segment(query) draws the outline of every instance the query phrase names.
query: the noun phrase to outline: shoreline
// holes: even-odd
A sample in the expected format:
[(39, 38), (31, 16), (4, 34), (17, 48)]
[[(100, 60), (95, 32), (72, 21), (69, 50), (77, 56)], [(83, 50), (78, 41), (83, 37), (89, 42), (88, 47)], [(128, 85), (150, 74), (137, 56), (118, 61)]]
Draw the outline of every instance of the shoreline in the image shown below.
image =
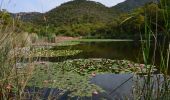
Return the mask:
[(129, 39), (84, 39), (81, 37), (74, 37), (62, 36), (58, 36), (56, 37), (55, 38), (55, 42), (53, 43), (47, 42), (44, 40), (45, 41), (41, 40), (40, 40), (37, 42), (32, 44), (32, 46), (56, 46), (58, 44), (65, 42), (70, 42), (68, 41), (75, 42), (132, 42), (135, 40)]

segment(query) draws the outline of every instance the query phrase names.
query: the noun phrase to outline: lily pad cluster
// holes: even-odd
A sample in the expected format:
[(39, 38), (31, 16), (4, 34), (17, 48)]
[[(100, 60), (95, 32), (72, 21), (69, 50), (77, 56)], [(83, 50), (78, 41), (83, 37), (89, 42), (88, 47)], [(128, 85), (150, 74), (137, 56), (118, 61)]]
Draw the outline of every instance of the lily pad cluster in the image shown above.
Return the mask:
[(72, 71), (64, 71), (61, 67), (54, 65), (56, 64), (50, 63), (44, 63), (42, 64), (38, 64), (35, 68), (35, 72), (32, 77), (28, 84), (28, 86), (35, 86), (41, 88), (47, 87), (50, 88), (56, 88), (65, 91), (69, 91), (70, 93), (70, 97), (76, 97), (74, 96), (82, 97), (86, 96), (87, 97), (91, 97), (93, 93), (93, 92), (98, 91), (102, 92), (103, 90), (99, 87), (95, 85), (90, 83), (90, 81), (91, 75), (85, 74), (87, 75), (81, 75), (77, 73), (73, 73)]
[(95, 85), (90, 83), (90, 78), (94, 77), (97, 75), (95, 74), (108, 73), (118, 73), (116, 74), (123, 73), (121, 74), (128, 73), (146, 73), (149, 69), (149, 68), (153, 69), (151, 70), (152, 72), (156, 71), (155, 66), (140, 64), (135, 63), (127, 60), (121, 60), (101, 59), (76, 59), (74, 60), (66, 60), (68, 61), (54, 63), (44, 62), (41, 64), (37, 64), (32, 78), (29, 82), (29, 86), (45, 87), (56, 88), (66, 91), (70, 91), (71, 92), (70, 96), (76, 96), (83, 97), (85, 96), (90, 97), (95, 91), (95, 93), (99, 92), (103, 92), (103, 90), (99, 87)]
[(89, 73), (88, 74), (93, 72), (100, 73), (114, 73), (118, 74), (123, 73), (121, 74), (127, 73), (131, 73), (144, 74), (148, 72), (151, 67), (151, 72), (154, 73), (157, 69), (156, 70), (155, 66), (149, 65), (140, 64), (136, 63), (126, 60), (119, 60), (103, 59), (76, 59), (74, 60), (69, 60), (62, 62), (56, 63), (56, 66), (61, 67), (63, 66), (65, 71), (73, 71), (78, 73), (82, 75)]
[(71, 56), (76, 55), (82, 52), (82, 50), (35, 50), (37, 51), (32, 51), (30, 54), (31, 57), (53, 57), (66, 56)]

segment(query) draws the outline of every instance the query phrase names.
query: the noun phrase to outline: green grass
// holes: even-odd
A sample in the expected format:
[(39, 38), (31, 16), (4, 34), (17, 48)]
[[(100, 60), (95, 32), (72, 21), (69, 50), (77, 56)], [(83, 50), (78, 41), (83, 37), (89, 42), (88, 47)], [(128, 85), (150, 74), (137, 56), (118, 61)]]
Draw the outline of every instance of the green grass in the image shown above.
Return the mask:
[(72, 42), (113, 42), (126, 41), (134, 41), (130, 39), (79, 39), (77, 40), (72, 40)]
[(78, 41), (65, 41), (63, 42), (57, 43), (57, 46), (72, 46), (80, 44), (80, 42)]
[(82, 42), (127, 42), (128, 41), (129, 42), (134, 40), (126, 39), (79, 39), (77, 40), (70, 40), (61, 42), (56, 44), (58, 46), (72, 46), (80, 44)]

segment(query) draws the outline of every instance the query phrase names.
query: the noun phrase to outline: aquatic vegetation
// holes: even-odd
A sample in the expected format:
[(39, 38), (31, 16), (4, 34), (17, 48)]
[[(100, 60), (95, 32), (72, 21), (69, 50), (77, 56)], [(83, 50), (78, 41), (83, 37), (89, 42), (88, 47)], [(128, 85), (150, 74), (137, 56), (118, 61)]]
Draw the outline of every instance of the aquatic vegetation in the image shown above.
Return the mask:
[(29, 56), (34, 57), (53, 57), (66, 56), (71, 56), (76, 55), (82, 52), (81, 50), (34, 50), (36, 51), (32, 51)]
[(112, 42), (116, 41), (114, 42), (118, 41), (116, 42), (121, 41), (127, 41), (125, 42), (130, 41), (134, 41), (130, 39), (79, 39), (77, 40), (72, 40), (72, 42)]
[[(38, 63), (36, 64), (35, 71), (32, 78), (29, 82), (28, 86), (34, 86), (42, 88), (45, 87), (53, 88), (57, 88), (65, 91), (69, 91), (71, 92), (70, 96), (81, 96), (79, 97), (88, 96), (92, 96), (93, 93), (103, 92), (103, 90), (97, 86), (93, 84), (90, 83), (90, 78), (94, 77), (98, 74), (105, 73), (139, 73), (144, 73), (146, 72), (149, 65), (147, 66), (146, 66), (142, 64), (138, 64), (130, 61), (124, 60), (120, 60), (102, 59), (77, 59), (73, 60), (69, 60), (62, 62), (52, 63), (48, 62)], [(154, 72), (156, 70), (154, 66), (153, 67), (152, 72)]]
[(80, 44), (80, 42), (76, 41), (65, 41), (63, 42), (57, 43), (57, 46), (71, 46)]
[(37, 48), (33, 50), (30, 50), (30, 48), (16, 48), (18, 49), (11, 50), (9, 54), (10, 58), (11, 56), (22, 57), (52, 57), (67, 56), (73, 56), (78, 54), (82, 52), (82, 50), (53, 50), (41, 48)]
[(92, 96), (92, 93), (96, 91), (98, 91), (102, 92), (103, 90), (97, 86), (93, 84), (91, 84), (89, 80), (91, 76), (92, 75), (85, 74), (87, 75), (81, 75), (77, 73), (73, 73), (72, 71), (64, 71), (61, 67), (55, 66), (57, 65), (50, 63), (46, 63), (48, 64), (38, 64), (38, 65), (35, 69), (35, 73), (33, 75), (32, 79), (29, 81), (28, 86), (34, 86), (42, 88), (45, 87), (52, 88), (56, 88), (65, 91), (69, 91), (71, 92), (70, 97), (78, 96), (81, 97), (85, 96), (88, 97)]
[[(148, 69), (152, 65), (147, 65), (135, 63), (127, 60), (119, 60), (103, 59), (77, 59), (73, 60), (69, 60), (62, 62), (56, 63), (56, 66), (60, 66), (58, 67), (64, 66), (64, 70), (67, 71), (73, 71), (78, 73), (82, 75), (89, 73), (87, 74), (89, 74), (93, 72), (100, 73), (105, 73), (103, 72), (110, 73), (114, 73), (118, 74), (123, 73), (133, 73), (142, 74), (147, 73)], [(154, 67), (153, 65), (151, 71), (152, 73), (156, 71), (155, 65)]]

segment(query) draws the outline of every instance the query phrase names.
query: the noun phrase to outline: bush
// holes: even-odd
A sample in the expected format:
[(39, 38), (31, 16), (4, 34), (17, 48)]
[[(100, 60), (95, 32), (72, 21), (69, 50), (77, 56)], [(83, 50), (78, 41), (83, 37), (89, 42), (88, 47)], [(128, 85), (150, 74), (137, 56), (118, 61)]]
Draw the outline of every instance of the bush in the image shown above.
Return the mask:
[(34, 43), (38, 40), (38, 35), (35, 33), (31, 33), (29, 36), (33, 44)]
[(31, 43), (31, 39), (28, 33), (26, 32), (22, 32), (24, 33), (15, 33), (14, 36), (14, 42), (13, 40), (14, 45), (16, 45), (18, 47), (23, 47), (30, 46), (32, 42)]

